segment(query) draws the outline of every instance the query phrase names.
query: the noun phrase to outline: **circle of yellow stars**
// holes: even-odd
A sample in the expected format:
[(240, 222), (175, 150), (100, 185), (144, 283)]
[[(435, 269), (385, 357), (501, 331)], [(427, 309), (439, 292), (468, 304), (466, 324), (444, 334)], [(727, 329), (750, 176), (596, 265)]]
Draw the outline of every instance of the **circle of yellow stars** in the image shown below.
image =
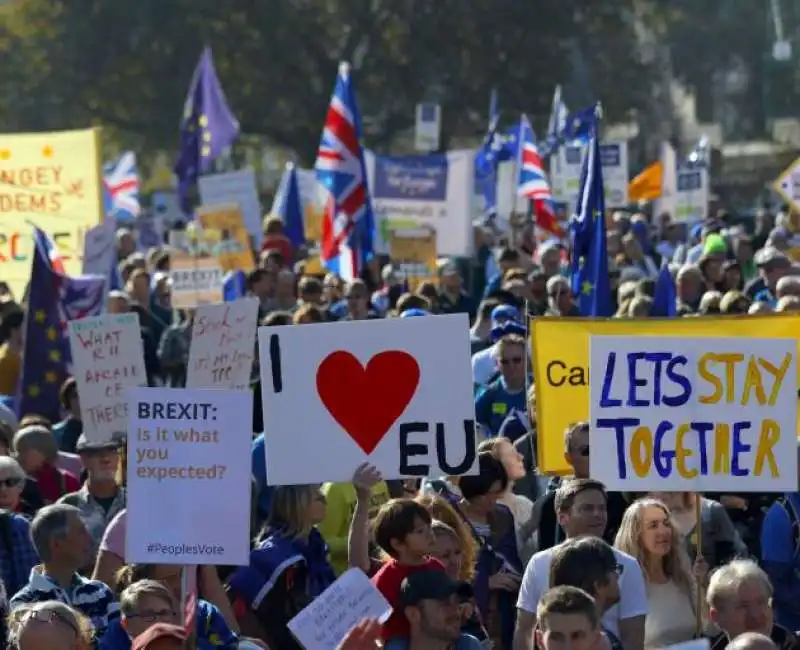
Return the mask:
[[(62, 360), (62, 353), (57, 347), (53, 347), (47, 350), (46, 359), (48, 363), (56, 364), (56, 368), (50, 368), (46, 369), (42, 376), (46, 384), (55, 384), (59, 381), (58, 365)], [(55, 326), (51, 325), (44, 328), (45, 335), (45, 339), (48, 344), (55, 344), (58, 340), (58, 331)], [(43, 326), (47, 323), (47, 313), (43, 310), (36, 310), (33, 315), (36, 323)], [(30, 397), (36, 397), (41, 394), (41, 386), (35, 382), (28, 385), (26, 389), (27, 393)]]
[[(53, 158), (55, 153), (53, 147), (49, 145), (42, 146), (41, 153), (42, 157), (49, 159)], [(0, 161), (9, 161), (12, 157), (12, 150), (5, 148), (0, 149)]]

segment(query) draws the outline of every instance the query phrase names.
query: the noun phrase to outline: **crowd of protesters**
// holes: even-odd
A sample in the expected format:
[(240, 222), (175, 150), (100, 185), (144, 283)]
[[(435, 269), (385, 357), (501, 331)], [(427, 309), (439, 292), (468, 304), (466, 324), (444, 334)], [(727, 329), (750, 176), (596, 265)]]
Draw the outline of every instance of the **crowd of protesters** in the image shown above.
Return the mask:
[[(268, 487), (258, 371), (254, 367), (252, 549), (245, 567), (190, 567), (188, 588), (199, 595), (189, 628), (181, 605), (181, 566), (130, 564), (125, 557), (126, 500), (124, 439), (92, 444), (82, 434), (79, 393), (73, 378), (63, 383), (55, 422), (35, 412), (15, 415), (14, 398), (21, 365), (24, 300), (7, 292), (0, 298), (0, 574), (3, 645), (24, 650), (144, 649), (257, 647), (284, 650), (300, 647), (286, 624), (350, 566), (364, 571), (394, 608), (386, 622), (362, 621), (340, 645), (345, 650), (375, 648), (377, 641), (390, 650), (530, 650), (653, 649), (707, 636), (714, 649), (800, 647), (800, 494), (616, 493), (589, 477), (589, 423), (577, 422), (563, 432), (564, 456), (573, 473), (563, 478), (547, 478), (536, 471), (535, 390), (530, 375), (526, 317), (578, 316), (566, 269), (566, 252), (558, 241), (537, 242), (530, 230), (515, 233), (511, 242), (486, 227), (475, 227), (475, 255), (470, 259), (441, 259), (434, 276), (415, 283), (415, 292), (391, 260), (374, 257), (358, 280), (308, 274), (304, 251), (293, 250), (278, 221), (270, 218), (256, 269), (247, 275), (247, 292), (260, 300), (259, 322), (266, 325), (305, 325), (325, 322), (465, 313), (470, 317), (475, 412), (481, 435), (476, 476), (384, 481), (374, 467), (361, 465), (350, 483)], [(790, 213), (759, 214), (754, 223), (738, 222), (725, 212), (687, 231), (664, 215), (617, 213), (608, 216), (608, 255), (617, 319), (651, 316), (656, 276), (665, 264), (673, 274), (678, 317), (792, 311), (800, 307), (800, 269), (790, 257), (796, 235)], [(140, 321), (149, 384), (183, 387), (192, 331), (193, 311), (170, 308), (169, 247), (137, 252), (135, 233), (121, 227), (116, 236), (123, 290), (109, 294), (109, 313), (136, 312)]]

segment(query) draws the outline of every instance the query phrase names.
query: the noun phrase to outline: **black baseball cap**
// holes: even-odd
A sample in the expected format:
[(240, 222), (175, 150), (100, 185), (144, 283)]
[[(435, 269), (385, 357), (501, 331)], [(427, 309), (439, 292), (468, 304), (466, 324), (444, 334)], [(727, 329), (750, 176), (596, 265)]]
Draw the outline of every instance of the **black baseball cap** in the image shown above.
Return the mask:
[(408, 576), (402, 581), (400, 589), (400, 603), (403, 607), (416, 605), (423, 600), (444, 600), (454, 595), (464, 598), (472, 598), (473, 592), (470, 583), (452, 580), (443, 571), (432, 569), (423, 569)]

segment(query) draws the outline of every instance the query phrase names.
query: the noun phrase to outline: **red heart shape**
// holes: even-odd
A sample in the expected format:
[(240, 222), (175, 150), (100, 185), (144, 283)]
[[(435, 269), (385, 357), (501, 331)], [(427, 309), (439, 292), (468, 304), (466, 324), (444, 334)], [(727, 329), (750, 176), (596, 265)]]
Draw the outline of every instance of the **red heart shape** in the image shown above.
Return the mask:
[(416, 359), (406, 352), (394, 350), (381, 352), (373, 356), (364, 368), (353, 354), (339, 349), (327, 356), (318, 367), (316, 378), (317, 391), (323, 403), (336, 422), (343, 428), (365, 453), (371, 454), (411, 401), (419, 384), (420, 370)]

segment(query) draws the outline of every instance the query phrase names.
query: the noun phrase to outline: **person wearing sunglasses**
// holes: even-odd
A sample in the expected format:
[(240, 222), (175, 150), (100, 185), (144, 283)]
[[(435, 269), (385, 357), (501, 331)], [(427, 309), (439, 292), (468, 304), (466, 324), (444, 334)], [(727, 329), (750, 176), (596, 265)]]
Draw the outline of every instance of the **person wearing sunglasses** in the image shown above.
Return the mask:
[(475, 401), (476, 421), (490, 437), (497, 436), (504, 421), (512, 412), (527, 413), (526, 388), (526, 342), (524, 337), (516, 333), (508, 333), (500, 338), (494, 347), (492, 353), (500, 373), (499, 377), (478, 393)]
[(66, 604), (56, 601), (45, 601), (21, 607), (14, 611), (9, 619), (9, 648), (16, 650), (88, 650), (93, 647), (93, 640), (91, 624), (87, 618)]

